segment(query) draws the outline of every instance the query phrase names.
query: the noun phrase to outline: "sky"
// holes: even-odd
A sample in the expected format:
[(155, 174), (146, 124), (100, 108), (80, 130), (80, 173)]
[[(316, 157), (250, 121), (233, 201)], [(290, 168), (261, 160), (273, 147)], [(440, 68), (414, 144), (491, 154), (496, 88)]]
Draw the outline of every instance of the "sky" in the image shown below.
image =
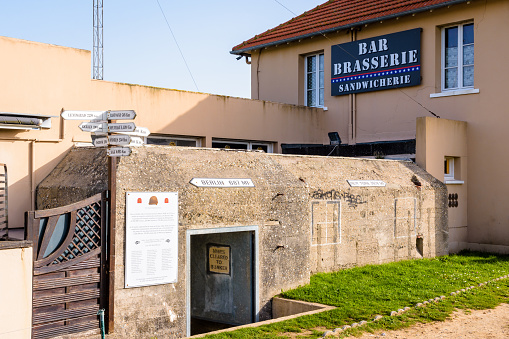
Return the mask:
[[(255, 1), (211, 0), (103, 0), (104, 80), (111, 81), (248, 98), (250, 97), (250, 66), (245, 63), (245, 59), (236, 60), (237, 56), (229, 53), (234, 46), (284, 22), (298, 15), (319, 5), (326, 0), (261, 0)], [(0, 0), (0, 35), (33, 41), (88, 50), (93, 50), (93, 0)], [(158, 4), (160, 4), (186, 61), (182, 57)], [(188, 73), (186, 62), (193, 76)]]

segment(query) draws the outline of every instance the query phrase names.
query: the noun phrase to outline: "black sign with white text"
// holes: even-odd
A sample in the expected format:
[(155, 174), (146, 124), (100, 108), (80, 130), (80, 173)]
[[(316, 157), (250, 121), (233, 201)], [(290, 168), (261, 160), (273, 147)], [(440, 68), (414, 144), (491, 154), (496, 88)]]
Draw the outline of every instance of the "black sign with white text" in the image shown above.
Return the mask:
[(331, 95), (334, 96), (413, 86), (419, 85), (421, 81), (421, 67), (420, 58), (421, 36), (422, 28), (418, 28), (410, 30), (331, 46)]

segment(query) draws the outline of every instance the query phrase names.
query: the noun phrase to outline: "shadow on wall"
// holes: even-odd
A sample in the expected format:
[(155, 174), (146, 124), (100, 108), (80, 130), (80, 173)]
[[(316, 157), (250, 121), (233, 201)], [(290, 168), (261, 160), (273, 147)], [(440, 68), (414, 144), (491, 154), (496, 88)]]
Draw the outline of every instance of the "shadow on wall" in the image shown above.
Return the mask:
[[(439, 180), (437, 179), (431, 182), (434, 187), (436, 185), (441, 186), (442, 190), (435, 190), (434, 197), (434, 206), (435, 214), (428, 213), (428, 220), (421, 220), (421, 223), (427, 222), (428, 234), (418, 234), (416, 241), (416, 249), (421, 255), (426, 256), (424, 248), (434, 249), (434, 253), (430, 253), (431, 256), (440, 256), (449, 254), (448, 245), (449, 232), (448, 225), (447, 186)], [(435, 178), (425, 170), (423, 170), (418, 176), (414, 175), (411, 180), (417, 189), (421, 190), (421, 177)], [(431, 227), (432, 224), (437, 225), (443, 225), (443, 228), (437, 228)], [(411, 163), (403, 163), (410, 168)], [(435, 234), (430, 234), (430, 230), (434, 230)], [(437, 218), (441, 222), (436, 222)]]

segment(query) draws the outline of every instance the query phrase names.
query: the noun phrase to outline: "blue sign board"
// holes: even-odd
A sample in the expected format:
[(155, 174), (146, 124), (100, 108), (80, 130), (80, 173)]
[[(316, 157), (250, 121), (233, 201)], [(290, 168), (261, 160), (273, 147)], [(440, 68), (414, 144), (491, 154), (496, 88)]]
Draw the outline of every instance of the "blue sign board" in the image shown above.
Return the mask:
[(421, 27), (411, 30), (394, 33), (332, 46), (331, 51), (331, 95), (335, 96), (413, 86), (419, 85), (421, 81)]

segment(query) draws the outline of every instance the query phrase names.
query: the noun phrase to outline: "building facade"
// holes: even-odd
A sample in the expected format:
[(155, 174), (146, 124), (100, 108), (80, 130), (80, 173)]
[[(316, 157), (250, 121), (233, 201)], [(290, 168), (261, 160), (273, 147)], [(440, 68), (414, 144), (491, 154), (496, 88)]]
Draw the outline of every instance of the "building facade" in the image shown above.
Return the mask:
[[(285, 23), (234, 47), (231, 53), (244, 56), (251, 61), (252, 98), (322, 108), (324, 122), (331, 132), (337, 132), (344, 143), (351, 145), (370, 142), (417, 139), (417, 151), (427, 142), (427, 155), (416, 156), (417, 163), (448, 185), (450, 196), (449, 206), (451, 251), (457, 251), (466, 248), (509, 252), (509, 218), (506, 212), (508, 183), (502, 179), (509, 162), (504, 155), (507, 121), (504, 82), (509, 70), (503, 58), (509, 51), (504, 34), (509, 12), (509, 2), (501, 0), (471, 1), (437, 0), (433, 1), (393, 0), (384, 2), (335, 0), (325, 3)], [(437, 140), (448, 141), (438, 145)], [(329, 142), (324, 136), (323, 143)]]
[[(253, 149), (268, 152), (279, 152), (281, 143), (307, 142), (312, 143), (320, 142), (326, 131), (321, 118), (322, 110), (317, 108), (299, 107), (292, 105), (136, 85), (110, 82), (90, 79), (90, 65), (91, 55), (88, 51), (4, 37), (0, 37), (0, 48), (4, 51), (0, 57), (0, 75), (5, 80), (0, 85), (0, 163), (6, 164), (8, 171), (8, 224), (10, 238), (23, 239), (24, 211), (36, 210), (35, 194), (37, 186), (68, 152), (73, 145), (90, 144), (92, 135), (79, 129), (80, 120), (65, 120), (60, 117), (62, 110), (87, 110), (134, 109), (138, 115), (134, 121), (136, 125), (148, 128), (151, 133), (144, 141), (148, 144), (207, 147)], [(0, 223), (0, 238), (4, 235), (2, 231), (5, 227)], [(0, 216), (0, 222), (6, 221), (7, 217)]]

